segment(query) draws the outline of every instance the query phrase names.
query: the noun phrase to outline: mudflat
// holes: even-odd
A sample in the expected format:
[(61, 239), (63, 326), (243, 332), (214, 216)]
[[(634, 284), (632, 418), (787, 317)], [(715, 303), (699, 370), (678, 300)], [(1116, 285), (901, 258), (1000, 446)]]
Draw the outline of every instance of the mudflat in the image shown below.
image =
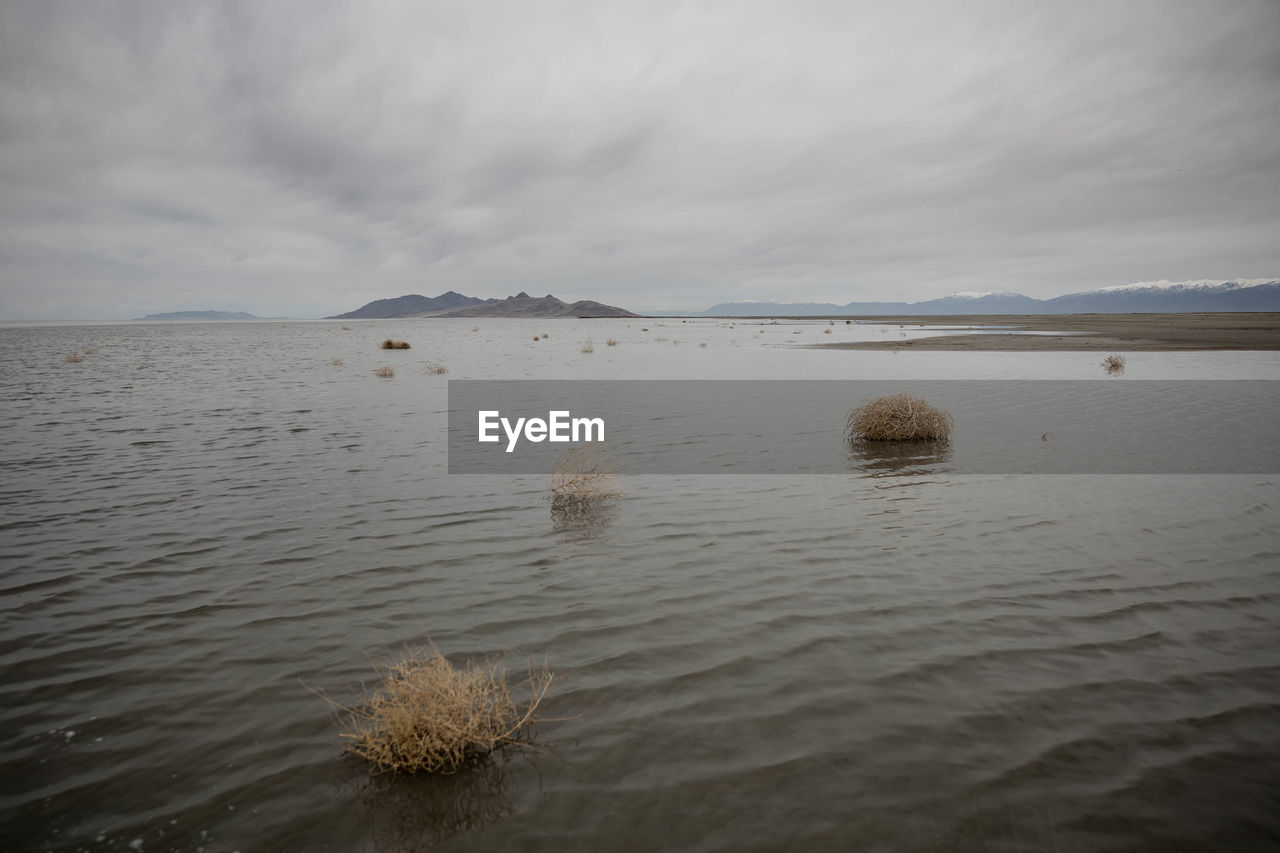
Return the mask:
[(818, 348), (867, 350), (1022, 351), (1057, 351), (1266, 350), (1280, 350), (1280, 313), (1249, 313), (1090, 314), (1038, 315), (876, 316), (859, 317), (857, 321), (894, 324), (917, 331), (932, 327), (993, 328), (993, 333), (944, 334), (916, 339), (816, 344)]

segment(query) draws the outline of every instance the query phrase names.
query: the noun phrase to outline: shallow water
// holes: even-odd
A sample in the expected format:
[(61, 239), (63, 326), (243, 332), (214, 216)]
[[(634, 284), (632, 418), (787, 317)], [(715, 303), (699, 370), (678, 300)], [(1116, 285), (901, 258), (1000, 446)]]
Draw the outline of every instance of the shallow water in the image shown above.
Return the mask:
[[(5, 849), (178, 850), (651, 849), (1266, 849), (1280, 838), (1280, 503), (1275, 476), (957, 476), (913, 468), (906, 477), (626, 476), (624, 495), (595, 512), (565, 517), (551, 509), (545, 477), (447, 476), (444, 392), (448, 378), (635, 378), (1280, 379), (1280, 353), (1132, 353), (1124, 377), (1104, 378), (1097, 353), (818, 352), (797, 344), (919, 334), (907, 328), (759, 322), (441, 320), (0, 328), (2, 557), (0, 841)], [(318, 689), (337, 696), (372, 673), (370, 658), (430, 637), (455, 660), (510, 649), (539, 656), (565, 677), (548, 701), (537, 752), (512, 753), (446, 779), (379, 778), (344, 753)], [(377, 350), (385, 336), (411, 341), (411, 351)], [(62, 363), (67, 352), (89, 350), (82, 364)], [(395, 366), (394, 380), (374, 378), (379, 365)]]

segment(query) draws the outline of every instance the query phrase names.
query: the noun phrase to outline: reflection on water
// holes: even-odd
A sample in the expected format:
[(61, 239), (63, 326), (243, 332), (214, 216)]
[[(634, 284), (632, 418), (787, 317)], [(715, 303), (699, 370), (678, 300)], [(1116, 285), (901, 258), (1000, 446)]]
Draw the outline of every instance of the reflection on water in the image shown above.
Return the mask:
[(620, 495), (587, 495), (557, 494), (550, 497), (550, 512), (553, 529), (564, 534), (563, 541), (583, 541), (596, 538), (614, 519), (620, 499)]
[(357, 813), (366, 828), (374, 849), (388, 853), (414, 853), (434, 847), (455, 835), (484, 828), (514, 811), (514, 801), (508, 786), (507, 761), (520, 759), (500, 751), (448, 775), (428, 775), (378, 774), (356, 783), (352, 792)]
[(869, 441), (853, 439), (850, 443), (849, 456), (853, 469), (869, 477), (884, 477), (926, 475), (941, 473), (950, 470), (951, 447), (947, 441)]

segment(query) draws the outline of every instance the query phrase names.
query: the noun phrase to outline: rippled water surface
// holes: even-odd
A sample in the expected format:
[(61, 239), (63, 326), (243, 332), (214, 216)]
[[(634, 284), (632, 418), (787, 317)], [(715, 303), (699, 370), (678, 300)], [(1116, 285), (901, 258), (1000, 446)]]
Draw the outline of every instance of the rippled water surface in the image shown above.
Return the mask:
[[(954, 476), (917, 468), (890, 476), (624, 476), (625, 494), (591, 514), (552, 513), (545, 479), (446, 475), (445, 391), (448, 378), (915, 378), (1280, 379), (1277, 353), (1133, 353), (1123, 378), (1105, 378), (1093, 353), (900, 353), (804, 350), (796, 344), (920, 335), (920, 329), (810, 323), (439, 320), (0, 328), (1, 451), (0, 848), (19, 850), (414, 850), (418, 849), (667, 850), (1270, 849), (1280, 843), (1280, 501), (1274, 476)], [(318, 689), (337, 696), (373, 674), (372, 659), (429, 637), (455, 661), (510, 649), (538, 656), (564, 677), (545, 706), (536, 751), (510, 752), (448, 778), (376, 777), (343, 750)], [(379, 351), (385, 336), (411, 341), (410, 351)]]

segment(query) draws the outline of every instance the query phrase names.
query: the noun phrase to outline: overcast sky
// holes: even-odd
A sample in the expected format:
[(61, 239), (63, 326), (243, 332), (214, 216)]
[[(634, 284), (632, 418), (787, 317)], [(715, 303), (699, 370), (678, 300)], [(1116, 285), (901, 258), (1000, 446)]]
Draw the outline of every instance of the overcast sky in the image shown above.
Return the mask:
[(507, 2), (7, 2), (0, 4), (0, 320), (108, 319), (199, 307), (301, 317), (348, 311), (372, 299), (453, 289), (483, 298), (527, 292), (599, 300), (635, 310), (704, 308), (729, 299), (832, 301), (935, 298), (953, 291), (1011, 290), (1040, 297), (1134, 281), (1280, 276), (1280, 2), (813, 2)]

